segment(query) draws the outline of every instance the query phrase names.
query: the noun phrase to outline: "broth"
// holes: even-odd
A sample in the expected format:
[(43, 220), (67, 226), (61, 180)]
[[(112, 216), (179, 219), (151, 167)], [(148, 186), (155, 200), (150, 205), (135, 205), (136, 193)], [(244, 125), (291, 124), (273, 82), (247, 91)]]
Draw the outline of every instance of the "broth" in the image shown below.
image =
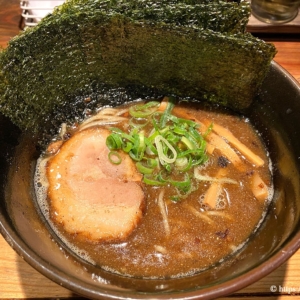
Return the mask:
[[(208, 160), (187, 171), (179, 171), (175, 180), (182, 181), (186, 173), (190, 175), (192, 188), (186, 193), (178, 193), (178, 189), (170, 184), (163, 186), (140, 184), (144, 194), (144, 204), (141, 208), (142, 216), (126, 237), (121, 239), (92, 240), (78, 232), (74, 233), (67, 230), (63, 221), (59, 222), (48, 190), (49, 186), (47, 171), (51, 159), (60, 153), (62, 147), (81, 131), (93, 130), (93, 128), (104, 128), (117, 127), (128, 133), (128, 109), (137, 103), (131, 103), (113, 110), (118, 119), (113, 125), (98, 121), (87, 123), (63, 132), (61, 136), (72, 136), (64, 143), (59, 140), (50, 146), (51, 151), (40, 158), (36, 171), (35, 184), (39, 206), (50, 225), (68, 247), (84, 259), (106, 270), (128, 276), (148, 278), (166, 278), (192, 275), (219, 263), (243, 247), (252, 234), (256, 231), (263, 220), (269, 203), (272, 198), (272, 181), (271, 166), (267, 151), (258, 133), (247, 118), (219, 110), (199, 108), (199, 104), (182, 102), (175, 106), (172, 115), (194, 121), (206, 121), (206, 125), (212, 124), (212, 128), (203, 133), (207, 142), (206, 148)], [(213, 138), (207, 138), (214, 136), (220, 137), (220, 132), (215, 131), (217, 125), (230, 131), (248, 149), (263, 161), (262, 165), (258, 166), (251, 162), (244, 153), (231, 146), (242, 162), (237, 164), (231, 162)], [(254, 195), (253, 185), (255, 173), (265, 185), (267, 194)], [(217, 191), (210, 197), (215, 198), (215, 206), (207, 201), (206, 195), (213, 184), (217, 184)], [(149, 125), (144, 125), (142, 132), (151, 132)], [(224, 138), (226, 145), (231, 145), (230, 141)], [(100, 198), (107, 197), (99, 194)], [(178, 194), (182, 197), (174, 198)]]

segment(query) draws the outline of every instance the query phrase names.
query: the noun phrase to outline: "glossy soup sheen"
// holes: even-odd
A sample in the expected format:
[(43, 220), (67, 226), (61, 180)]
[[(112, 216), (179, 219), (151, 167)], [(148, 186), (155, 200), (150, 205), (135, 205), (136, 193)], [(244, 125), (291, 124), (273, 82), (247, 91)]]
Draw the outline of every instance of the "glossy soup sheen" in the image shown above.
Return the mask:
[[(143, 217), (136, 228), (126, 240), (121, 242), (103, 242), (95, 243), (80, 239), (73, 235), (68, 234), (59, 224), (53, 223), (52, 225), (72, 250), (85, 259), (107, 270), (128, 276), (153, 278), (187, 276), (208, 268), (215, 264), (223, 261), (228, 256), (237, 251), (246, 243), (248, 238), (256, 231), (263, 219), (272, 193), (272, 185), (271, 166), (266, 149), (259, 135), (247, 118), (234, 115), (225, 111), (219, 111), (215, 109), (201, 109), (195, 104), (178, 104), (191, 119), (203, 120), (208, 119), (230, 130), (247, 147), (264, 160), (264, 165), (259, 167), (255, 166), (239, 153), (242, 158), (245, 169), (239, 170), (223, 157), (222, 153), (216, 148), (210, 156), (207, 163), (200, 167), (199, 173), (206, 176), (214, 177), (221, 168), (227, 168), (226, 177), (237, 182), (238, 184), (222, 183), (219, 199), (219, 207), (212, 209), (201, 205), (201, 199), (212, 183), (208, 181), (197, 181), (197, 190), (188, 195), (185, 199), (175, 202), (170, 200), (167, 193), (172, 193), (172, 189), (166, 190), (164, 199), (170, 231), (167, 235), (163, 222), (161, 211), (158, 204), (158, 197), (163, 187), (143, 185), (146, 203)], [(258, 173), (269, 189), (269, 198), (261, 200), (255, 198), (251, 189), (251, 179), (254, 172)], [(50, 223), (55, 222), (50, 203), (49, 208)], [(124, 128), (122, 123), (113, 126)]]

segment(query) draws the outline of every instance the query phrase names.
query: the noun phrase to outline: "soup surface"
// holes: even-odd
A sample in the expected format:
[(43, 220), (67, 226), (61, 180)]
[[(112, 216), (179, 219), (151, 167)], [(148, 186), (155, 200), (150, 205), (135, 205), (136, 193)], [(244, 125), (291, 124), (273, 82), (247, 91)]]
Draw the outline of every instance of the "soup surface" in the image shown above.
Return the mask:
[(136, 102), (116, 108), (104, 108), (81, 124), (68, 128), (64, 124), (60, 134), (38, 161), (35, 178), (36, 193), (41, 211), (51, 226), (69, 248), (84, 259), (109, 271), (128, 276), (155, 278), (184, 276), (196, 273), (224, 260), (228, 256), (239, 250), (257, 229), (264, 218), (272, 193), (271, 165), (264, 145), (259, 135), (247, 118), (211, 108), (200, 108), (200, 104), (181, 102), (175, 104), (165, 97), (161, 102)]

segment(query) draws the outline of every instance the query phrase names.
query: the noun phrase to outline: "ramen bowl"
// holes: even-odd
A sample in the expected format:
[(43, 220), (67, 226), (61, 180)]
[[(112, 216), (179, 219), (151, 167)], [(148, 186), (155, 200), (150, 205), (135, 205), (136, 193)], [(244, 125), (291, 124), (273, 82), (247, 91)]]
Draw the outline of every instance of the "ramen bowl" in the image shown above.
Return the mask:
[(58, 284), (82, 296), (95, 299), (193, 299), (197, 298), (210, 299), (230, 294), (247, 286), (264, 277), (286, 261), (300, 246), (299, 216), (300, 212), (300, 162), (299, 158), (300, 148), (300, 109), (300, 86), (287, 72), (273, 61), (269, 72), (256, 99), (245, 113), (260, 132), (269, 152), (273, 165), (274, 195), (265, 219), (258, 231), (253, 234), (246, 245), (237, 253), (203, 271), (191, 276), (169, 279), (148, 279), (128, 277), (108, 272), (83, 260), (68, 250), (40, 215), (35, 198), (33, 183), (34, 170), (39, 151), (32, 138), (22, 133), (6, 117), (0, 116), (0, 176), (1, 188), (0, 223), (1, 233), (13, 249), (38, 271)]

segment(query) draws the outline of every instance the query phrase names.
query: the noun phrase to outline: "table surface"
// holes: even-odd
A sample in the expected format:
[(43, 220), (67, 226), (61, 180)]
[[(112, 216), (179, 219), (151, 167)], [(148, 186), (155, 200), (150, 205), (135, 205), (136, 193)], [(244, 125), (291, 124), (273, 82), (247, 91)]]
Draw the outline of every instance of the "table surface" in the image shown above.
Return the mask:
[[(36, 271), (14, 252), (0, 235), (0, 299), (49, 298), (79, 298), (79, 296), (64, 288), (54, 283)], [(254, 284), (229, 296), (221, 299), (238, 299), (242, 297), (250, 300), (257, 299), (271, 300), (272, 299), (290, 300), (300, 299), (300, 249), (288, 261), (272, 273)], [(269, 42), (273, 42), (278, 49), (278, 53), (274, 59), (300, 82), (300, 37), (288, 35), (273, 34), (269, 35), (259, 36), (263, 39)], [(5, 47), (10, 38), (14, 36), (19, 32), (20, 18), (20, 4), (19, 0), (0, 0), (0, 46)], [(277, 292), (271, 292), (271, 286), (276, 286)]]

